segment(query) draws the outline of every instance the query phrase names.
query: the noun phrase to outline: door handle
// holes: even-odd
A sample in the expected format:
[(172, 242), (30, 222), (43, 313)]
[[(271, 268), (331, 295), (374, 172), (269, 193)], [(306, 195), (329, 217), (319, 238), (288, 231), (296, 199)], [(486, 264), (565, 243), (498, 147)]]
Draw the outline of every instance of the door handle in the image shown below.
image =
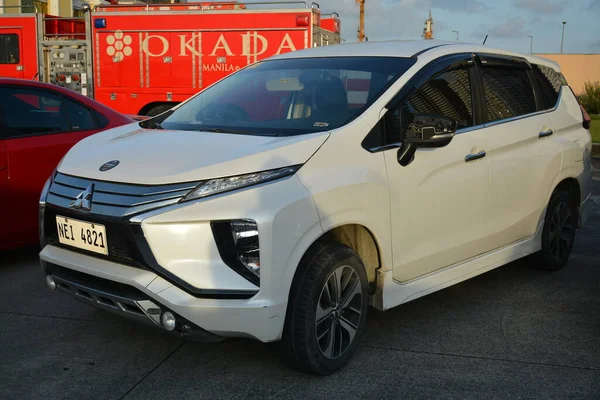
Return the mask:
[(486, 156), (486, 151), (482, 150), (477, 153), (473, 154), (469, 154), (466, 156), (465, 157), (465, 162), (468, 162), (483, 158), (484, 157)]
[(551, 129), (549, 129), (545, 131), (539, 133), (539, 138), (548, 137), (546, 136), (551, 136), (553, 134), (553, 130)]

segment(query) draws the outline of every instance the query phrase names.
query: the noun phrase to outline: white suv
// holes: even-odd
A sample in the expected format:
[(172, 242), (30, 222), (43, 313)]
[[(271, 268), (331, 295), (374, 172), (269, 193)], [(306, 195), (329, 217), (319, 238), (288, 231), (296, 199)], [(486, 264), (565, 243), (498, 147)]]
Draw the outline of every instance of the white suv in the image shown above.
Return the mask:
[(216, 340), (226, 337), (247, 337), (265, 342), (280, 341), (285, 358), (300, 369), (326, 375), (343, 366), (353, 356), (364, 328), (369, 305), (384, 311), (528, 255), (540, 266), (554, 271), (567, 263), (577, 231), (586, 218), (591, 186), (591, 143), (588, 120), (555, 63), (545, 59), (477, 46), (443, 44), (420, 41), (339, 45), (289, 53), (250, 65), (218, 82), (173, 109), (144, 122), (109, 130), (81, 141), (63, 159), (46, 185), (40, 201), (40, 255), (48, 286), (105, 309), (193, 339)]

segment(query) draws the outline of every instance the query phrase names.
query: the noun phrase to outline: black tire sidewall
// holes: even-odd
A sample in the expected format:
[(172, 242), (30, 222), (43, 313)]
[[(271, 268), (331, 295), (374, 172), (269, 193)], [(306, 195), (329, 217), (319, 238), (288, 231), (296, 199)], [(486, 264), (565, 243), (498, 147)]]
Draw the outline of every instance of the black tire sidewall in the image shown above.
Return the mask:
[[(568, 191), (561, 191), (554, 193), (549, 203), (544, 222), (544, 226), (542, 236), (542, 249), (540, 254), (541, 256), (544, 268), (550, 270), (557, 270), (563, 267), (567, 262), (571, 253), (575, 241), (577, 221), (575, 220), (577, 215), (576, 210), (571, 197)], [(553, 215), (557, 207), (563, 202), (567, 203), (571, 209), (573, 221), (573, 240), (571, 241), (569, 250), (566, 257), (562, 260), (558, 260), (551, 254), (550, 247), (550, 231), (552, 215)]]
[(174, 107), (176, 105), (172, 105), (163, 104), (152, 107), (149, 111), (148, 111), (146, 116), (150, 117), (154, 117)]
[[(320, 247), (315, 255), (310, 260), (308, 264), (303, 266), (306, 270), (294, 289), (295, 294), (290, 309), (291, 315), (287, 322), (283, 337), (294, 342), (286, 345), (295, 347), (295, 362), (301, 369), (306, 370), (322, 375), (327, 375), (341, 368), (353, 357), (366, 325), (368, 305), (368, 282), (364, 266), (358, 255), (347, 247), (337, 244), (327, 244)], [(342, 266), (348, 266), (355, 270), (359, 277), (363, 295), (362, 314), (354, 340), (346, 351), (341, 357), (334, 359), (329, 359), (322, 355), (317, 344), (315, 318), (319, 297), (327, 279), (333, 271)]]

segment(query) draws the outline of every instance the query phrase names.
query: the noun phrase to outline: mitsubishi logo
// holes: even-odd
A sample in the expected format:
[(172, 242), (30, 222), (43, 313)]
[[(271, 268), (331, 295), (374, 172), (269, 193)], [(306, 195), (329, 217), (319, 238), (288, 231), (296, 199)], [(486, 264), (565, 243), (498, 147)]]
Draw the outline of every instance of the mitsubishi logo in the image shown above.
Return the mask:
[(90, 184), (87, 189), (82, 192), (70, 203), (70, 207), (74, 209), (86, 211), (91, 211), (93, 192), (94, 188), (94, 184)]

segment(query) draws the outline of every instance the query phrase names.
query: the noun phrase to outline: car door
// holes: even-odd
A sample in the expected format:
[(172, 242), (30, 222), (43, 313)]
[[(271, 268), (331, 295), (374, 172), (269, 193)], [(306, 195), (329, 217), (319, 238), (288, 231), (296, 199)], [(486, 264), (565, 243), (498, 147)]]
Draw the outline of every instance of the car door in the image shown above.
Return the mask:
[[(0, 136), (0, 221), (5, 222), (0, 224), (0, 248), (2, 248), (7, 239), (8, 231), (7, 227), (8, 215), (9, 215), (7, 207), (8, 197), (8, 160), (5, 142)], [(0, 131), (3, 127), (2, 120), (2, 110), (0, 104)]]
[(8, 215), (7, 219), (12, 243), (31, 243), (37, 239), (37, 205), (43, 184), (69, 149), (78, 141), (97, 130), (95, 115), (92, 111), (68, 98), (52, 92), (36, 88), (13, 86), (0, 87), (0, 99), (3, 109), (5, 129), (3, 133), (8, 162), (7, 206)]
[(561, 161), (560, 145), (550, 137), (553, 132), (552, 120), (547, 113), (539, 112), (530, 65), (525, 59), (492, 55), (478, 55), (485, 106), (485, 131), (489, 145), (488, 157), (490, 166), (490, 195), (487, 212), (487, 251), (497, 249), (533, 235), (535, 231), (547, 201), (548, 191), (560, 171)]
[(472, 84), (474, 65), (471, 55), (458, 55), (440, 61), (407, 84), (408, 93), (399, 95), (401, 100), (386, 113), (385, 143), (389, 146), (401, 141), (401, 137), (390, 137), (388, 126), (395, 123), (404, 131), (416, 113), (424, 113), (453, 118), (457, 123), (457, 134), (447, 146), (438, 148), (418, 148), (410, 165), (403, 166), (397, 161), (398, 149), (391, 149), (384, 152), (391, 196), (391, 222), (393, 253), (393, 276), (396, 281), (405, 282), (479, 255), (485, 241), (485, 210), (487, 201), (489, 165), (485, 156), (488, 145), (486, 136), (476, 126), (479, 118), (474, 111)]

